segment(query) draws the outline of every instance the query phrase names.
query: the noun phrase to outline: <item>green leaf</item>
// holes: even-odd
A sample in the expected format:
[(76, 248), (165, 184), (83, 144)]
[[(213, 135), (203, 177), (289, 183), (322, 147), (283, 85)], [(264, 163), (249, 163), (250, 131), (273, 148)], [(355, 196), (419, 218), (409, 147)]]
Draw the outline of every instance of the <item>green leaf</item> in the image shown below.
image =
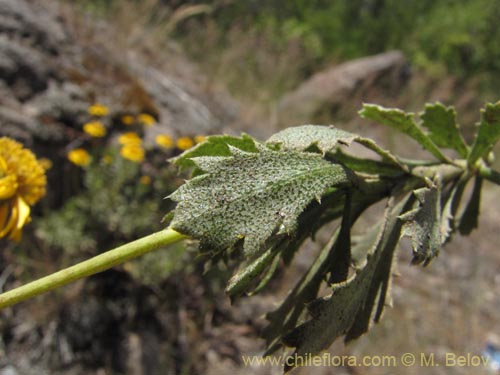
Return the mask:
[(270, 248), (248, 265), (243, 267), (234, 275), (233, 275), (229, 281), (225, 291), (231, 298), (239, 295), (246, 291), (251, 283), (267, 268), (276, 256), (277, 252), (275, 248)]
[(340, 162), (348, 168), (352, 170), (360, 173), (371, 174), (381, 176), (388, 176), (392, 177), (401, 176), (405, 173), (402, 169), (392, 164), (389, 164), (374, 160), (370, 159), (360, 158), (354, 156), (346, 153), (339, 149), (333, 154), (332, 158), (336, 161)]
[(449, 241), (453, 232), (455, 231), (455, 216), (457, 208), (463, 193), (466, 181), (460, 181), (454, 185), (450, 193), (442, 210), (441, 217), (441, 221), (440, 230), (443, 244)]
[(313, 152), (317, 150), (324, 155), (336, 151), (340, 145), (348, 146), (353, 142), (359, 143), (378, 154), (387, 162), (398, 167), (403, 170), (406, 170), (402, 164), (388, 151), (381, 148), (371, 139), (361, 137), (357, 135), (337, 128), (333, 126), (311, 125), (301, 125), (303, 126), (291, 127), (283, 130), (270, 137), (265, 143), (283, 150), (309, 151)]
[(244, 240), (243, 249), (246, 256), (253, 256), (257, 254), (266, 240), (273, 234), (289, 234), (294, 231), (297, 217), (312, 200), (319, 200), (329, 187), (350, 185), (350, 172), (340, 165), (327, 162), (320, 155), (290, 151), (274, 151), (262, 145), (256, 144), (257, 152), (247, 152), (230, 146), (231, 156), (222, 157), (206, 156), (191, 159), (199, 169), (207, 173), (194, 177), (169, 196), (178, 203), (171, 226), (175, 230), (200, 240), (200, 248), (218, 252), (233, 247), (239, 240)]
[(418, 207), (401, 215), (400, 219), (404, 222), (402, 236), (407, 236), (411, 238), (413, 250), (413, 256), (412, 263), (417, 264), (424, 263), (425, 267), (433, 258), (437, 256), (441, 248), (441, 245), (445, 242), (446, 234), (442, 233), (442, 225), (440, 201), (440, 183), (434, 183), (427, 179), (429, 187), (417, 189), (413, 192), (418, 202)]
[(467, 158), (469, 150), (459, 130), (459, 127), (456, 121), (456, 113), (453, 107), (446, 107), (440, 103), (433, 104), (427, 104), (424, 111), (420, 116), (423, 121), (421, 125), (429, 130), (428, 136), (438, 147), (449, 148), (456, 150), (462, 158)]
[[(331, 295), (326, 297), (314, 300), (307, 306), (312, 318), (293, 330), (283, 338), (285, 344), (296, 348), (295, 352), (291, 358), (313, 355), (329, 347), (337, 337), (347, 333), (346, 339), (357, 337), (368, 328), (369, 323), (373, 308), (377, 301), (377, 308), (375, 316), (379, 319), (388, 294), (389, 282), (392, 272), (393, 255), (400, 235), (401, 223), (397, 218), (404, 208), (409, 205), (411, 199), (406, 198), (393, 208), (389, 202), (382, 225), (375, 239), (371, 230), (368, 235), (372, 241), (367, 241), (370, 245), (364, 266), (346, 281), (334, 284)], [(287, 363), (286, 372), (294, 367), (296, 363)]]
[(412, 113), (406, 113), (398, 109), (388, 109), (381, 106), (370, 104), (364, 104), (363, 109), (359, 112), (362, 117), (393, 128), (398, 130), (406, 134), (414, 139), (423, 147), (432, 153), (439, 161), (447, 163), (451, 162), (439, 149), (436, 145), (416, 124)]
[(481, 120), (479, 124), (479, 129), (474, 142), (468, 158), (469, 165), (473, 165), (481, 158), (486, 158), (500, 137), (500, 101), (495, 104), (487, 104), (485, 109), (481, 110)]
[(196, 157), (207, 156), (231, 156), (230, 146), (235, 147), (241, 150), (249, 152), (257, 152), (256, 141), (251, 137), (243, 133), (241, 137), (237, 137), (225, 135), (208, 136), (204, 141), (185, 151), (178, 156), (169, 160), (181, 169), (185, 169), (195, 167), (195, 163), (192, 159)]

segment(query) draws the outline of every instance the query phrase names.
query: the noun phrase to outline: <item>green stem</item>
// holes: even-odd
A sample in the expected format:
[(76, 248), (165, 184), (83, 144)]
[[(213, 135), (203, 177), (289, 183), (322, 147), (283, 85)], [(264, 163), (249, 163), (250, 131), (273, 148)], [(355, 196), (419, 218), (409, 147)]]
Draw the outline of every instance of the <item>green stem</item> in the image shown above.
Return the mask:
[(17, 303), (65, 285), (77, 280), (103, 271), (159, 248), (182, 240), (188, 237), (177, 232), (172, 229), (168, 228), (126, 244), (82, 262), (19, 287), (4, 293), (0, 295), (0, 309)]

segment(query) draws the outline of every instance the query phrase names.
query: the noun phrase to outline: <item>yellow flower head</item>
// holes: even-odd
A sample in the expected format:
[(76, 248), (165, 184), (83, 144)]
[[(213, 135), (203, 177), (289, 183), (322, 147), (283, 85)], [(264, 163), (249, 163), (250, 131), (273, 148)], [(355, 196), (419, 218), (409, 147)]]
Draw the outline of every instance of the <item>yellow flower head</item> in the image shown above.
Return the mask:
[(109, 111), (108, 107), (104, 105), (99, 103), (95, 103), (88, 108), (88, 113), (93, 116), (99, 117), (106, 116), (109, 112)]
[(84, 124), (83, 128), (84, 132), (93, 137), (99, 138), (105, 136), (107, 132), (106, 129), (103, 124), (99, 121), (93, 121), (88, 123)]
[(0, 238), (6, 237), (17, 242), (21, 239), (22, 229), (30, 220), (30, 207), (42, 198), (46, 192), (46, 180), (45, 171), (31, 151), (23, 148), (21, 144), (7, 137), (2, 137), (0, 140)]
[(135, 144), (131, 143), (133, 144), (127, 144), (122, 147), (120, 151), (120, 155), (125, 159), (135, 162), (141, 162), (143, 161), (145, 156), (145, 152), (141, 145), (139, 144)]
[(134, 124), (136, 119), (135, 118), (133, 115), (122, 115), (120, 121), (125, 125), (132, 125)]
[(91, 160), (91, 156), (89, 154), (86, 150), (81, 148), (77, 148), (68, 152), (67, 157), (69, 161), (78, 166), (79, 166), (83, 167), (88, 165), (89, 164)]
[(189, 137), (181, 137), (177, 140), (176, 144), (177, 148), (181, 150), (186, 150), (194, 146), (194, 140)]
[(142, 113), (137, 116), (137, 120), (142, 124), (145, 126), (151, 126), (155, 124), (156, 123), (156, 119), (151, 115), (146, 113)]
[(201, 143), (205, 141), (207, 137), (203, 135), (197, 135), (194, 137), (194, 141), (196, 144)]
[(132, 144), (139, 145), (142, 143), (142, 139), (139, 137), (137, 133), (133, 132), (128, 132), (121, 134), (118, 139), (119, 144), (124, 145)]
[(140, 184), (145, 185), (150, 185), (152, 181), (150, 176), (146, 175), (142, 175), (144, 176), (141, 176), (139, 180)]
[(171, 136), (164, 134), (160, 134), (155, 137), (155, 142), (159, 145), (165, 148), (169, 149), (174, 147), (174, 142)]

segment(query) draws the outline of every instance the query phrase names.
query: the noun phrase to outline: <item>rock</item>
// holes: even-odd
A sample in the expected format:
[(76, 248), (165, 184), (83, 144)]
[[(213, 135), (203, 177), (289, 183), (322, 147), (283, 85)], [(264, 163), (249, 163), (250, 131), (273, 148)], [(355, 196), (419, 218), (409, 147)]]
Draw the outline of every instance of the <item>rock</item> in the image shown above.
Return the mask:
[[(326, 111), (330, 113), (338, 111), (346, 104), (352, 105), (353, 102), (361, 102), (365, 101), (375, 94), (374, 89), (381, 89), (389, 94), (400, 91), (409, 76), (408, 62), (400, 51), (393, 51), (378, 55), (362, 58), (337, 65), (315, 74), (296, 89), (283, 97), (278, 106), (278, 121), (280, 125), (291, 126), (313, 122), (322, 112)], [(358, 100), (352, 100), (356, 95)]]
[(23, 40), (36, 48), (53, 53), (57, 53), (61, 44), (68, 41), (68, 35), (60, 23), (44, 8), (35, 4), (17, 0), (0, 0), (0, 33), (19, 39)]
[(28, 99), (37, 93), (46, 89), (51, 69), (44, 57), (39, 51), (24, 46), (8, 38), (4, 35), (0, 35), (0, 80), (4, 81), (11, 89), (14, 96), (20, 100), (23, 101)]

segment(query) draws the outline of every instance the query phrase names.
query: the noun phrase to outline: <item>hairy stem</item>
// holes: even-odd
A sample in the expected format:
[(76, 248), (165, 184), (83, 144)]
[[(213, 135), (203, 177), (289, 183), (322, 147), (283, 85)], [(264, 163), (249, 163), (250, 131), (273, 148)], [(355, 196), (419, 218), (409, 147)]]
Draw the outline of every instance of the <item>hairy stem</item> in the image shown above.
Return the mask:
[(4, 293), (0, 295), (0, 309), (17, 303), (65, 285), (77, 280), (103, 271), (149, 252), (182, 240), (188, 237), (170, 229), (165, 229), (121, 246), (109, 251), (77, 264)]

